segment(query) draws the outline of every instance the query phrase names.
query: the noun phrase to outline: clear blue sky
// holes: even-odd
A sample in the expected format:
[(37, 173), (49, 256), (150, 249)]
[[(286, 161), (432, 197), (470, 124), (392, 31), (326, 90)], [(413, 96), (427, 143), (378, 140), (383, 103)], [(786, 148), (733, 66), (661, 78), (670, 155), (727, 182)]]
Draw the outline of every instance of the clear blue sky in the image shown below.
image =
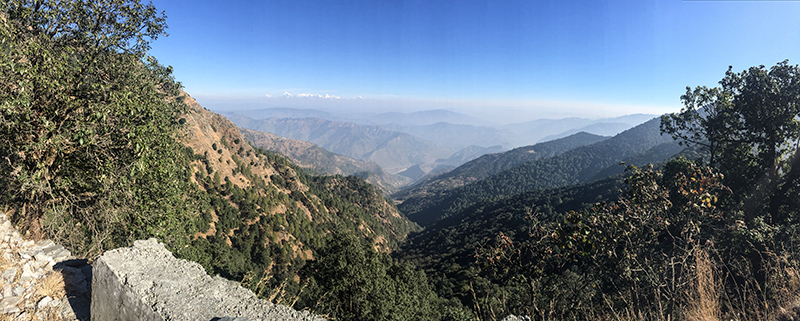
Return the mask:
[[(265, 106), (299, 107), (325, 109), (352, 107), (367, 109), (394, 108), (407, 109), (442, 108), (467, 111), (516, 112), (541, 116), (577, 114), (593, 117), (637, 113), (658, 113), (680, 110), (679, 97), (688, 85), (716, 85), (730, 64), (738, 71), (754, 65), (772, 65), (785, 59), (800, 64), (800, 1), (588, 1), (503, 1), (368, 0), (344, 1), (265, 0), (253, 1), (209, 1), (155, 0), (155, 7), (166, 11), (169, 37), (157, 39), (151, 52), (164, 64), (175, 66), (175, 74), (191, 95), (210, 108), (238, 102), (257, 102)], [(296, 97), (301, 94), (338, 96), (340, 98)]]

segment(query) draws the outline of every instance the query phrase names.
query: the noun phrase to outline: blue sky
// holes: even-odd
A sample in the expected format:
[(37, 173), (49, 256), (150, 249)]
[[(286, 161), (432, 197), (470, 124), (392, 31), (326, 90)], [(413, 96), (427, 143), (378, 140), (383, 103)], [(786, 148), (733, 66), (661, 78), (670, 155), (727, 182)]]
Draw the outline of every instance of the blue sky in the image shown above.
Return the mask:
[(530, 118), (568, 116), (603, 117), (634, 113), (660, 113), (680, 110), (679, 97), (687, 86), (716, 85), (730, 64), (738, 71), (760, 64), (770, 66), (785, 59), (800, 64), (800, 1), (567, 1), (468, 1), (392, 1), (388, 0), (340, 1), (208, 1), (155, 0), (155, 7), (166, 11), (169, 37), (157, 39), (151, 52), (164, 64), (175, 66), (175, 77), (184, 83), (186, 91), (212, 110), (248, 103), (252, 106), (375, 111), (394, 109), (402, 111), (441, 108), (477, 114)]

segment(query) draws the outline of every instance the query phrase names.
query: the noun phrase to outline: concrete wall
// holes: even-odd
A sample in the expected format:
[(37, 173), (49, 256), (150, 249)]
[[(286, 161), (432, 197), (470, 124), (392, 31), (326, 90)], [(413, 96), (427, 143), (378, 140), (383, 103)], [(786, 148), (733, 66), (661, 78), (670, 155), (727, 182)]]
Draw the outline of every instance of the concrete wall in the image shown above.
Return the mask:
[(231, 281), (218, 277), (210, 277), (199, 264), (174, 258), (168, 250), (154, 239), (144, 241), (136, 241), (133, 247), (116, 249), (106, 252), (93, 264), (91, 314), (93, 320), (251, 320), (325, 320), (320, 317), (304, 311), (296, 311), (290, 308), (259, 299), (250, 291)]

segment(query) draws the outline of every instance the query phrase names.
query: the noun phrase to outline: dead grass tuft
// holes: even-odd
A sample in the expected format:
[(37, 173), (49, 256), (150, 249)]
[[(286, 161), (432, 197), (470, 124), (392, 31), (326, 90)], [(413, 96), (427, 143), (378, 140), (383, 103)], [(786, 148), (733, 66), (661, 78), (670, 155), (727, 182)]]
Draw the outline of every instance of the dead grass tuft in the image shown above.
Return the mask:
[(36, 286), (36, 292), (38, 296), (43, 297), (48, 296), (55, 299), (62, 299), (65, 295), (65, 284), (64, 279), (62, 274), (57, 272), (53, 272), (39, 282)]

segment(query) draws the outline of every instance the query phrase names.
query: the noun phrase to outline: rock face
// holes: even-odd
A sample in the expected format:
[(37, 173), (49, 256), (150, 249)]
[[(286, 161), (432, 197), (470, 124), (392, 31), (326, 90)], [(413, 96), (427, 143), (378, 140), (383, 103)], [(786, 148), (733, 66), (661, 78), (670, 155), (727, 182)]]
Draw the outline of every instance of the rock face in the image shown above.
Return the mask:
[(92, 319), (97, 320), (307, 320), (325, 320), (320, 317), (304, 311), (298, 311), (257, 298), (255, 294), (234, 282), (218, 277), (210, 277), (199, 264), (175, 258), (165, 247), (154, 239), (144, 241), (136, 241), (133, 247), (116, 249), (104, 253), (93, 265), (93, 284), (91, 309)]

